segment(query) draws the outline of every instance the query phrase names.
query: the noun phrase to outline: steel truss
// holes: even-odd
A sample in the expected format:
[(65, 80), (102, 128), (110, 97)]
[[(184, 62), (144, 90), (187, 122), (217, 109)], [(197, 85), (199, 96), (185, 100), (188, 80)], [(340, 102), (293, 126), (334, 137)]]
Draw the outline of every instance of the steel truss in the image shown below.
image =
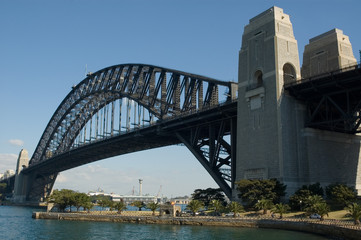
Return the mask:
[[(134, 64), (124, 64), (106, 68), (90, 75), (76, 86), (72, 90), (59, 106), (47, 126), (30, 161), (30, 165), (38, 163), (73, 148), (77, 137), (81, 139), (76, 144), (83, 144), (87, 142), (96, 141), (119, 134), (125, 129), (129, 131), (134, 128), (138, 128), (146, 123), (152, 124), (156, 120), (176, 117), (181, 114), (194, 112), (216, 106), (223, 101), (230, 101), (236, 99), (237, 84), (230, 82), (225, 82), (197, 75), (150, 65)], [(123, 116), (121, 110), (115, 108), (116, 103), (122, 108), (123, 99), (127, 99), (127, 110)], [(218, 92), (222, 86), (227, 97), (220, 97)], [(133, 103), (138, 105), (138, 109), (134, 108)]]
[(305, 103), (307, 107), (307, 114), (306, 127), (316, 128), (326, 130), (351, 134), (361, 133), (360, 123), (361, 125), (361, 70), (360, 65), (357, 65), (322, 75), (301, 81), (284, 87), (291, 94), (299, 100)]
[(231, 200), (232, 194), (232, 190), (235, 180), (236, 138), (236, 117), (229, 119), (225, 119), (205, 125), (196, 127), (184, 132), (176, 132), (176, 135), (193, 154), (201, 164), (208, 172), (224, 192)]
[[(216, 108), (223, 103), (232, 103), (236, 98), (237, 84), (232, 82), (225, 82), (206, 77), (151, 65), (137, 64), (123, 64), (109, 67), (88, 75), (84, 80), (72, 88), (72, 90), (61, 103), (50, 120), (40, 140), (30, 161), (29, 167), (24, 172), (31, 175), (31, 169), (41, 169), (34, 178), (34, 183), (29, 191), (28, 197), (32, 199), (43, 197), (50, 193), (53, 184), (56, 178), (57, 173), (67, 168), (61, 166), (52, 160), (60, 158), (59, 162), (65, 161), (63, 157), (65, 153), (77, 152), (78, 149), (88, 149), (102, 142), (106, 142), (110, 139), (116, 139), (122, 136), (127, 136), (158, 124), (163, 121), (175, 119)], [(203, 139), (203, 145), (211, 148), (207, 157), (204, 150), (199, 149), (205, 158), (196, 158), (204, 163), (206, 158), (210, 163), (208, 168), (213, 171), (218, 171), (222, 179), (230, 179), (229, 170), (222, 169), (221, 166), (230, 166), (230, 160), (221, 160), (221, 151), (228, 152), (230, 147), (221, 139), (223, 133), (214, 134), (218, 139), (214, 140), (212, 135), (209, 140)], [(123, 153), (118, 150), (108, 149), (109, 153), (102, 153), (102, 158), (90, 157), (80, 156), (80, 160), (74, 159), (74, 163), (66, 162), (67, 166), (75, 166)], [(148, 143), (145, 149), (156, 147), (156, 145)], [(182, 133), (179, 136), (187, 140), (187, 136)], [(169, 145), (180, 140), (169, 140)], [(49, 167), (50, 162), (58, 166), (56, 167)], [(217, 182), (224, 184), (221, 180), (216, 180)], [(159, 146), (164, 146), (168, 143), (163, 143)], [(192, 150), (195, 146), (189, 144)], [(215, 154), (214, 149), (220, 151)]]

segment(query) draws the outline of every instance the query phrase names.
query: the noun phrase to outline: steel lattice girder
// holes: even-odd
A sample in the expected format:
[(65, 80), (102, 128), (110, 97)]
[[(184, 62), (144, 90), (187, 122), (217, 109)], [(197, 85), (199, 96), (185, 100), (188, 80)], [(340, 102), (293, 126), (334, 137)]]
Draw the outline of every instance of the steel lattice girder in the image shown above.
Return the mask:
[(297, 99), (306, 104), (307, 108), (308, 118), (306, 121), (306, 127), (310, 127), (332, 131), (354, 134), (360, 132), (361, 114), (361, 70), (360, 65), (340, 70), (294, 83), (285, 87), (286, 90)]
[[(163, 120), (151, 126), (133, 131), (104, 140), (88, 144), (81, 147), (75, 148), (34, 165), (30, 166), (21, 172), (25, 174), (31, 174), (35, 173), (41, 176), (50, 176), (59, 172), (82, 165), (110, 157), (138, 151), (183, 143), (186, 145), (192, 138), (192, 145), (190, 149), (197, 158), (219, 185), (229, 198), (232, 190), (227, 182), (230, 182), (233, 189), (235, 177), (236, 131), (237, 101), (192, 114), (184, 115), (181, 117)], [(33, 187), (34, 191), (32, 198), (41, 193), (41, 183), (38, 187)], [(230, 139), (225, 139), (228, 135)], [(39, 198), (44, 196), (36, 196)]]

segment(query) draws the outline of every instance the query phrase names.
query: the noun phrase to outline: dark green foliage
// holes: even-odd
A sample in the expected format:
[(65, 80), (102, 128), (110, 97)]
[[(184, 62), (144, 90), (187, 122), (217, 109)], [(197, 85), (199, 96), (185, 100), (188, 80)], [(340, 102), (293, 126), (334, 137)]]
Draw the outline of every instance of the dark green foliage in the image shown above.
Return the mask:
[(148, 203), (146, 206), (146, 208), (150, 209), (152, 212), (153, 217), (155, 214), (156, 209), (159, 208), (159, 204), (155, 202), (151, 202), (152, 203)]
[(125, 204), (123, 200), (120, 201), (114, 204), (114, 208), (118, 210), (117, 211), (120, 215), (122, 211), (127, 209), (127, 205)]
[(320, 221), (323, 221), (324, 220), (324, 216), (326, 215), (328, 216), (329, 211), (330, 213), (330, 207), (325, 203), (327, 202), (321, 202), (314, 205), (314, 210), (316, 211), (313, 211), (321, 216)]
[(314, 184), (313, 184), (306, 186), (308, 185), (303, 185), (301, 189), (308, 189), (311, 193), (311, 195), (318, 195), (322, 197), (324, 196), (324, 191), (322, 187), (321, 187), (319, 182), (318, 182)]
[(272, 209), (272, 212), (275, 213), (281, 214), (280, 215), (279, 219), (280, 218), (281, 219), (283, 218), (283, 214), (287, 213), (290, 209), (289, 205), (281, 203), (277, 204), (276, 203)]
[(84, 193), (80, 193), (76, 192), (74, 194), (74, 205), (77, 209), (78, 212), (81, 207), (83, 207), (85, 209), (89, 206), (88, 203), (91, 202), (90, 196)]
[(204, 207), (204, 205), (202, 201), (196, 200), (191, 200), (187, 206), (186, 209), (190, 210), (193, 214), (194, 217), (198, 211)]
[(356, 225), (360, 225), (361, 211), (361, 204), (355, 203), (351, 203), (353, 204), (349, 204), (345, 209), (349, 212), (351, 216), (354, 221), (355, 226)]
[(140, 201), (133, 201), (135, 202), (131, 203), (131, 206), (137, 207), (139, 210), (140, 212), (142, 207), (143, 208), (146, 206), (144, 202)]
[(104, 199), (111, 200), (111, 197), (110, 196), (100, 195), (94, 195), (89, 198), (91, 198), (91, 202), (96, 203), (97, 203), (101, 200), (106, 200)]
[(212, 200), (219, 200), (224, 207), (226, 205), (225, 196), (223, 192), (219, 187), (218, 189), (212, 188), (208, 188), (206, 189), (196, 189), (192, 195), (192, 199), (194, 200), (198, 200), (202, 202), (207, 209)]
[(72, 206), (74, 206), (78, 209), (76, 210), (79, 211), (79, 208), (82, 207), (89, 210), (93, 207), (91, 203), (89, 195), (88, 197), (85, 193), (79, 193), (72, 190), (67, 189), (57, 190), (57, 189), (53, 191), (53, 193), (47, 198), (47, 202), (52, 203), (53, 203), (57, 206), (60, 211), (64, 211), (65, 209), (69, 207), (70, 212)]
[(99, 206), (103, 208), (103, 209), (108, 207), (110, 211), (112, 211), (114, 207), (114, 202), (108, 198), (104, 198), (100, 200), (98, 200), (98, 202)]
[(351, 203), (355, 201), (356, 201), (357, 195), (355, 189), (351, 187), (349, 187), (344, 184), (332, 184), (326, 187), (326, 195), (332, 205), (337, 209), (342, 209)]
[(273, 202), (271, 200), (267, 199), (262, 199), (258, 201), (257, 202), (254, 207), (259, 210), (263, 210), (263, 214), (267, 214), (268, 210), (272, 209), (274, 206)]
[(238, 213), (242, 212), (244, 211), (244, 207), (240, 203), (234, 201), (230, 202), (227, 206), (227, 208), (229, 212), (233, 212), (233, 217), (236, 217)]
[(237, 186), (237, 190), (239, 191), (239, 197), (246, 203), (248, 207), (252, 207), (256, 204), (258, 200), (265, 199), (270, 200), (274, 203), (280, 202), (280, 198), (286, 195), (285, 194), (286, 186), (282, 184), (276, 179), (262, 180), (250, 180), (244, 179), (236, 182)]
[(303, 211), (305, 207), (308, 197), (312, 196), (312, 194), (310, 190), (306, 189), (299, 189), (289, 198), (289, 202), (291, 209), (297, 211), (295, 210)]
[(305, 200), (305, 204), (304, 211), (305, 211), (307, 215), (312, 215), (310, 214), (318, 213), (318, 211), (319, 205), (323, 205), (327, 203), (325, 201), (321, 196), (317, 195), (311, 195)]
[(208, 208), (208, 210), (213, 210), (216, 215), (219, 215), (225, 208), (225, 207), (221, 201), (219, 200), (212, 200), (209, 205)]
[(65, 211), (66, 208), (69, 207), (71, 212), (71, 206), (75, 205), (75, 193), (73, 190), (65, 189), (60, 190), (60, 191), (56, 189), (53, 192), (49, 197), (47, 201), (52, 203), (56, 204), (56, 205), (60, 211)]
[(320, 185), (320, 183), (316, 183), (314, 184), (308, 185), (304, 185), (293, 194), (289, 199), (289, 203), (291, 207), (292, 210), (300, 210), (300, 211), (304, 210), (306, 201), (310, 196), (317, 195), (322, 197), (324, 194), (323, 188)]

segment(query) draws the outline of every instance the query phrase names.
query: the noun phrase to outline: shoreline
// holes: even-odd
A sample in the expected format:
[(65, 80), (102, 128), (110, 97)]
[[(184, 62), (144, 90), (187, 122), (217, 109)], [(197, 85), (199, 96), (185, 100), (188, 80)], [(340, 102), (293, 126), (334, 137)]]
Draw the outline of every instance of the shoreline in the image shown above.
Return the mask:
[(361, 239), (361, 226), (355, 226), (350, 224), (340, 225), (340, 221), (332, 220), (325, 220), (323, 221), (307, 219), (285, 218), (281, 219), (263, 218), (257, 218), (239, 217), (235, 218), (231, 217), (181, 217), (159, 216), (125, 216), (118, 214), (63, 213), (51, 212), (33, 212), (32, 217), (36, 219), (68, 220), (69, 221), (88, 221), (109, 222), (126, 223), (149, 224), (185, 225), (202, 226), (213, 226), (236, 227), (259, 228), (266, 228), (287, 230), (304, 232), (331, 237), (335, 237), (338, 239), (345, 239), (356, 240)]

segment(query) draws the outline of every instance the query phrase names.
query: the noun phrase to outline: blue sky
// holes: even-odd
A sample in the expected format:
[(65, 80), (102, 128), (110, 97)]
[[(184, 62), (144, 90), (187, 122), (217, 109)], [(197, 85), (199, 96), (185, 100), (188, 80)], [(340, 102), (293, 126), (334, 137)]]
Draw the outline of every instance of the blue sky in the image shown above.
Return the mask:
[[(14, 169), (17, 155), (22, 148), (26, 148), (31, 156), (47, 124), (55, 110), (74, 85), (78, 83), (84, 78), (86, 64), (88, 71), (94, 72), (108, 66), (123, 63), (148, 63), (207, 76), (227, 81), (237, 81), (238, 53), (244, 26), (255, 16), (274, 5), (283, 8), (285, 13), (290, 15), (299, 49), (301, 64), (303, 50), (309, 39), (334, 28), (342, 29), (350, 38), (355, 56), (359, 60), (359, 51), (361, 47), (361, 33), (359, 29), (361, 1), (357, 0), (288, 0), (280, 1), (262, 0), (245, 1), (219, 0), (167, 0), (136, 0), (130, 1), (92, 0), (32, 1), (0, 0), (0, 173), (10, 168)], [(157, 194), (162, 184), (161, 194), (169, 197), (190, 194), (197, 188), (217, 187), (214, 181), (185, 147), (174, 146), (165, 148), (125, 155), (101, 161), (61, 173), (56, 183), (55, 188), (68, 188), (85, 192), (101, 187), (106, 191), (121, 194), (129, 194), (133, 188), (138, 189), (138, 179), (143, 178), (143, 193)]]

